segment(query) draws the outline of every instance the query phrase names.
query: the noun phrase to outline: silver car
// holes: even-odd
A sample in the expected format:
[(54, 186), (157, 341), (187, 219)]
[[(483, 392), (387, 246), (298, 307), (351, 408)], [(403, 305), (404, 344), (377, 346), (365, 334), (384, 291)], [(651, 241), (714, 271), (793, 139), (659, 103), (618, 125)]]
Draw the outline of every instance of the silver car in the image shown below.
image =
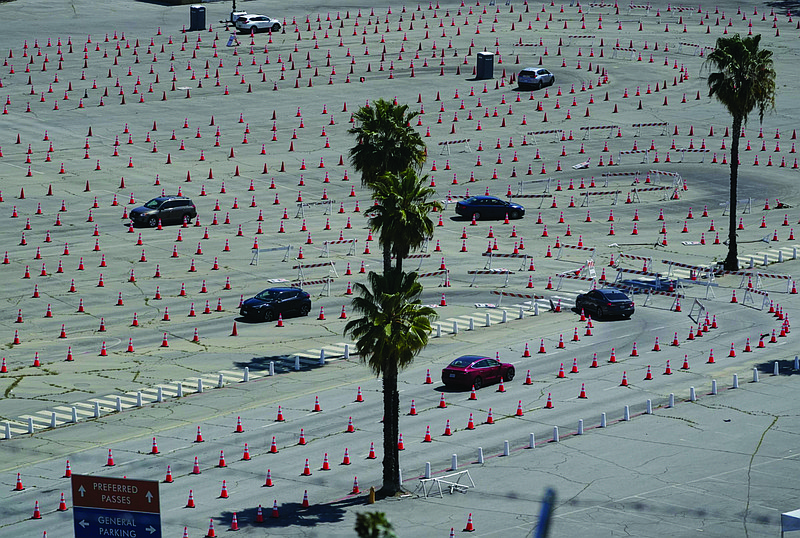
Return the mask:
[(520, 89), (535, 89), (537, 90), (545, 86), (552, 86), (555, 81), (555, 75), (546, 69), (538, 67), (529, 67), (520, 71), (518, 75), (518, 85)]
[(248, 14), (238, 18), (234, 23), (238, 31), (249, 33), (256, 33), (262, 30), (276, 32), (280, 31), (282, 26), (280, 21), (263, 15), (252, 14)]

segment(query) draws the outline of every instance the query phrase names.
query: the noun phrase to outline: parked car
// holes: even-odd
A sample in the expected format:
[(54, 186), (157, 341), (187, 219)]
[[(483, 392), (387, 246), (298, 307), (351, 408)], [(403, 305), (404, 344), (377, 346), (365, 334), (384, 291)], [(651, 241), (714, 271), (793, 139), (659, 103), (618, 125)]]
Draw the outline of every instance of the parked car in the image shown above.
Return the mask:
[(591, 314), (594, 319), (598, 319), (608, 316), (621, 316), (625, 318), (629, 318), (633, 315), (635, 308), (634, 304), (630, 297), (621, 291), (613, 288), (599, 289), (592, 290), (585, 294), (578, 295), (576, 299), (575, 307), (578, 312), (583, 311)]
[(546, 69), (539, 67), (527, 67), (519, 72), (517, 81), (520, 89), (533, 89), (537, 90), (546, 86), (552, 86), (555, 81), (555, 75)]
[(130, 211), (130, 217), (134, 225), (146, 225), (152, 227), (158, 226), (159, 220), (162, 224), (181, 223), (185, 221), (190, 221), (197, 216), (196, 208), (192, 200), (184, 196), (160, 196), (150, 200), (142, 206), (137, 207)]
[(513, 380), (515, 373), (515, 367), (508, 363), (503, 363), (496, 359), (477, 355), (465, 355), (454, 360), (442, 370), (442, 382), (447, 386), (481, 389), (482, 386), (502, 380), (507, 382)]
[(281, 22), (276, 19), (272, 19), (268, 16), (255, 14), (245, 14), (236, 19), (235, 24), (236, 28), (241, 32), (251, 33), (256, 33), (262, 30), (269, 30), (273, 32), (277, 32), (281, 30)]
[(287, 287), (272, 287), (264, 290), (253, 297), (245, 300), (240, 308), (240, 315), (246, 318), (262, 320), (267, 322), (278, 318), (279, 314), (284, 318), (291, 314), (305, 316), (309, 314), (311, 307), (310, 294), (299, 288)]
[(523, 217), (525, 213), (525, 207), (510, 201), (505, 201), (492, 196), (479, 195), (481, 196), (473, 196), (457, 203), (454, 211), (459, 215), (468, 218), (475, 218), (475, 220), (486, 219), (503, 219), (507, 214), (510, 219), (518, 219)]

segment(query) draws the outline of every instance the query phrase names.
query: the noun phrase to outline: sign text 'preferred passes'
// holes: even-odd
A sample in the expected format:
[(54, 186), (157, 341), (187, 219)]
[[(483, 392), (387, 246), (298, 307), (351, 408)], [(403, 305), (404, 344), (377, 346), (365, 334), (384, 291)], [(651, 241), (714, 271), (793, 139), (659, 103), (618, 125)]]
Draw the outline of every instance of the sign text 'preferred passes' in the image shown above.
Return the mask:
[(75, 538), (94, 538), (104, 536), (161, 538), (159, 491), (157, 481), (139, 480), (72, 474), (72, 493), (75, 534)]

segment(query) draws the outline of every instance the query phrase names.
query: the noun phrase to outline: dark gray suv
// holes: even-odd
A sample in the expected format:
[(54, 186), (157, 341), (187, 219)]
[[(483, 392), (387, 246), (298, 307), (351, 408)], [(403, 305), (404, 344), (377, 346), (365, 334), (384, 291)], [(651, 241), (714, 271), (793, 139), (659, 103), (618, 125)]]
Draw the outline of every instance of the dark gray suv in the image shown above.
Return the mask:
[(163, 224), (168, 224), (188, 222), (197, 216), (196, 208), (192, 200), (187, 197), (181, 196), (160, 196), (152, 199), (143, 205), (130, 211), (130, 217), (134, 225), (138, 225), (154, 227), (158, 225), (159, 221)]

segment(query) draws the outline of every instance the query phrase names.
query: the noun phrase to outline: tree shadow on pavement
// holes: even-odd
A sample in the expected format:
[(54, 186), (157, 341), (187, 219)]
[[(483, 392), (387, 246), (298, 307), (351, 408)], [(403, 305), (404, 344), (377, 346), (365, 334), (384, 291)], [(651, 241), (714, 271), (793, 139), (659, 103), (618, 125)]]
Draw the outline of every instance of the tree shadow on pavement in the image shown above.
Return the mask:
[[(352, 507), (366, 505), (366, 494), (361, 494), (337, 501), (321, 504), (312, 504), (308, 507), (303, 507), (301, 502), (278, 503), (279, 518), (272, 518), (272, 503), (262, 506), (263, 523), (257, 522), (257, 507), (247, 509), (237, 513), (238, 527), (243, 528), (250, 527), (267, 529), (271, 528), (294, 527), (313, 527), (317, 525), (343, 522), (347, 509)], [(214, 524), (223, 530), (230, 528), (233, 512), (225, 511), (214, 519)], [(271, 498), (265, 494), (265, 499)]]
[(794, 369), (794, 359), (784, 359), (779, 361), (771, 360), (757, 364), (756, 367), (760, 374), (765, 374), (770, 375), (774, 373), (774, 366), (775, 362), (778, 362), (779, 368), (779, 375), (784, 376), (800, 375), (800, 371)]

